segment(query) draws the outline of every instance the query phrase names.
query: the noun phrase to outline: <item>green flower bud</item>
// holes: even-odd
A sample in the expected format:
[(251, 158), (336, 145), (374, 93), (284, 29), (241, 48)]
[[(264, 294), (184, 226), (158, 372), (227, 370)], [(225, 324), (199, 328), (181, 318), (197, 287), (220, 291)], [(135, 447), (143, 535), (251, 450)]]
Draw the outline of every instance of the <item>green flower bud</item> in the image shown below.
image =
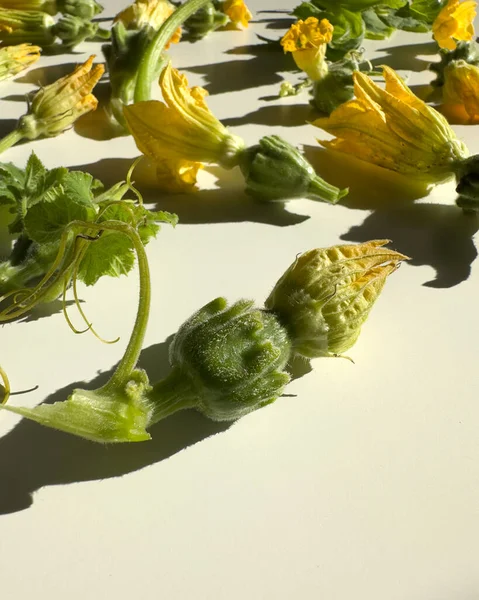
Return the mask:
[(264, 136), (258, 144), (243, 151), (240, 161), (240, 166), (246, 182), (246, 193), (260, 200), (269, 201), (282, 201), (294, 198), (303, 197), (334, 203), (347, 194), (347, 190), (342, 190), (329, 184), (316, 174), (313, 168), (296, 148), (278, 136)]
[(431, 85), (437, 87), (441, 87), (445, 84), (444, 70), (454, 61), (462, 60), (471, 65), (479, 66), (479, 48), (475, 41), (457, 41), (455, 50), (439, 49), (440, 61), (429, 65), (429, 70), (436, 73), (436, 79), (431, 82)]
[(185, 21), (183, 25), (184, 30), (186, 30), (192, 40), (197, 40), (201, 39), (211, 32), (226, 25), (231, 20), (223, 12), (216, 10), (216, 9), (213, 3), (208, 3)]
[(57, 0), (58, 10), (62, 13), (82, 18), (86, 20), (90, 20), (103, 11), (103, 7), (95, 0)]
[(465, 212), (479, 212), (479, 155), (474, 155), (462, 161), (459, 166), (456, 175), (458, 182), (456, 189), (458, 196), (456, 203), (459, 207), (463, 208)]
[(375, 240), (363, 244), (336, 246), (329, 248), (312, 250), (300, 255), (279, 280), (265, 303), (266, 308), (275, 313), (291, 335), (293, 353), (309, 358), (340, 355), (356, 342), (362, 326), (381, 291), (388, 275), (395, 271), (402, 260), (408, 259), (403, 255), (383, 247), (389, 240)]
[(43, 47), (52, 45), (55, 41), (55, 35), (51, 32), (55, 22), (52, 16), (46, 13), (38, 11), (28, 11), (0, 8), (0, 40), (12, 44), (31, 43)]
[(56, 0), (2, 0), (0, 2), (2, 9), (12, 9), (26, 11), (39, 11), (53, 15), (57, 14), (58, 10)]
[(95, 37), (99, 29), (99, 25), (90, 21), (85, 20), (79, 17), (69, 15), (65, 15), (58, 21), (52, 29), (53, 33), (61, 40), (66, 47), (72, 48), (84, 41)]
[(353, 72), (358, 70), (358, 61), (350, 55), (341, 60), (333, 63), (329, 63), (327, 72), (321, 79), (314, 81), (313, 88), (313, 105), (320, 111), (328, 115), (340, 105), (354, 97)]
[(290, 357), (290, 342), (287, 333), (274, 315), (253, 307), (253, 301), (241, 300), (228, 307), (225, 298), (217, 298), (198, 311), (180, 327), (170, 347), (170, 361), (174, 370), (171, 375), (155, 386), (150, 397), (157, 406), (151, 422), (164, 417), (162, 408), (165, 403), (171, 406), (170, 395), (178, 396), (183, 404), (188, 403), (209, 418), (216, 421), (231, 421), (274, 401), (280, 396), (289, 379), (288, 374), (283, 371)]

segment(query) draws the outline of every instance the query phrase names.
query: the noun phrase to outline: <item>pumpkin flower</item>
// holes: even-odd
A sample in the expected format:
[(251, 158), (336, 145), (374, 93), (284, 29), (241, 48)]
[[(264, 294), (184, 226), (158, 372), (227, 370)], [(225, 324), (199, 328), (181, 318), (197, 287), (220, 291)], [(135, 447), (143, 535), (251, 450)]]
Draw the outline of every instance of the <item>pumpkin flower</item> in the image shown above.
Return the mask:
[(33, 43), (43, 47), (48, 46), (53, 44), (55, 40), (55, 35), (52, 30), (55, 25), (55, 21), (53, 17), (45, 12), (37, 11), (6, 9), (0, 7), (0, 41), (6, 41), (11, 45), (25, 43)]
[(331, 41), (334, 29), (330, 22), (326, 19), (319, 20), (314, 17), (309, 17), (305, 21), (299, 20), (293, 24), (281, 40), (281, 44), (285, 52), (291, 52), (297, 67), (306, 73), (311, 80), (317, 81), (323, 78), (328, 72), (328, 67), (325, 58), (327, 44)]
[(415, 96), (393, 69), (383, 66), (383, 75), (386, 84), (384, 90), (375, 84), (370, 78), (358, 71), (353, 72), (355, 99), (349, 101), (334, 110), (330, 117), (317, 119), (313, 124), (337, 137), (331, 141), (320, 141), (321, 146), (353, 155), (360, 159), (390, 170), (421, 179), (432, 185), (450, 178), (456, 170), (457, 165), (469, 155), (467, 148), (456, 136), (445, 117)]
[(160, 84), (164, 101), (145, 101), (126, 106), (123, 110), (127, 125), (135, 140), (139, 150), (159, 165), (162, 182), (164, 174), (173, 165), (175, 170), (173, 180), (178, 181), (178, 166), (184, 168), (180, 177), (184, 183), (187, 176), (189, 188), (193, 189), (199, 163), (214, 163), (228, 169), (239, 166), (245, 178), (246, 193), (262, 200), (285, 200), (296, 197), (308, 197), (335, 203), (347, 192), (329, 184), (320, 178), (296, 148), (277, 136), (265, 136), (254, 146), (246, 148), (243, 140), (232, 134), (210, 111), (205, 101), (206, 91), (199, 87), (188, 88), (187, 78), (169, 65), (161, 73)]
[(308, 358), (324, 356), (338, 356), (353, 346), (356, 341), (372, 307), (380, 294), (388, 276), (396, 270), (401, 262), (409, 258), (385, 247), (389, 240), (374, 240), (362, 244), (354, 245), (342, 245), (308, 251), (300, 255), (281, 277), (265, 303), (265, 307), (278, 316), (290, 335), (293, 353)]
[[(175, 10), (175, 6), (167, 0), (134, 0), (136, 1), (118, 14), (115, 18), (114, 23), (121, 22), (129, 30), (140, 30), (149, 27), (157, 31), (166, 20)], [(174, 33), (165, 49), (169, 47), (171, 43), (178, 43), (181, 38), (181, 29), (179, 26)]]
[(4, 9), (11, 9), (31, 11), (40, 11), (54, 15), (58, 12), (56, 0), (0, 0), (0, 7)]
[(37, 46), (33, 46), (29, 44), (20, 44), (22, 45), (10, 46), (0, 48), (0, 81), (1, 81), (18, 73), (35, 63), (40, 57), (41, 48)]
[(190, 193), (197, 190), (196, 184), (198, 171), (204, 166), (201, 163), (184, 160), (166, 160), (156, 163), (156, 175), (158, 184), (161, 190), (171, 193)]
[(244, 0), (224, 0), (221, 5), (221, 11), (227, 15), (234, 26), (241, 24), (243, 27), (247, 28), (250, 20), (252, 19), (252, 15), (250, 11), (244, 2)]
[(442, 113), (451, 121), (464, 124), (469, 123), (479, 123), (479, 67), (469, 64), (462, 60), (451, 62), (444, 70), (443, 102), (441, 108)]
[(473, 23), (476, 12), (476, 2), (473, 0), (448, 0), (446, 6), (441, 10), (433, 23), (432, 27), (433, 37), (441, 48), (452, 50), (456, 49), (456, 41), (468, 41), (473, 39), (474, 35), (474, 28)]
[(83, 64), (78, 66), (72, 73), (41, 89), (32, 96), (28, 113), (20, 118), (16, 129), (0, 141), (0, 153), (22, 139), (32, 140), (41, 137), (54, 137), (72, 126), (75, 121), (84, 114), (96, 109), (98, 102), (91, 92), (103, 73), (105, 67), (101, 64), (93, 65), (93, 55)]
[(203, 88), (197, 87), (189, 88), (186, 77), (168, 64), (161, 74), (160, 84), (165, 102), (155, 101), (142, 102), (124, 107), (124, 113), (127, 124), (134, 137), (140, 151), (161, 163), (165, 160), (217, 163), (228, 168), (235, 165), (235, 156), (245, 147), (242, 139), (231, 134), (211, 113), (204, 99), (207, 93)]

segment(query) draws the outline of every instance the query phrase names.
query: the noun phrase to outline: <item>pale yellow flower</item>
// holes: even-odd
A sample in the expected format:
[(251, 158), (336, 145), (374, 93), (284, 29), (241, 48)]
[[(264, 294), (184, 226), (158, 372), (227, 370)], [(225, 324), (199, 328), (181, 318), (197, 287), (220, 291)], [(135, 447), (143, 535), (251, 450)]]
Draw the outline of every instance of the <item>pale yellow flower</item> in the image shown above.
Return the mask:
[(140, 151), (153, 159), (160, 165), (166, 160), (175, 162), (186, 161), (193, 163), (216, 163), (228, 168), (237, 164), (238, 156), (245, 146), (242, 139), (231, 134), (211, 113), (204, 99), (207, 94), (206, 90), (199, 87), (189, 88), (186, 77), (168, 64), (162, 73), (159, 81), (165, 102), (155, 101), (140, 102), (124, 107), (125, 119)]
[(21, 44), (14, 46), (9, 46), (0, 48), (0, 81), (16, 74), (27, 68), (36, 62), (40, 57), (41, 48), (40, 47), (27, 44)]
[(336, 136), (333, 141), (319, 141), (324, 147), (354, 155), (360, 159), (403, 174), (412, 175), (430, 184), (438, 183), (449, 178), (453, 175), (454, 166), (469, 154), (467, 148), (456, 136), (445, 117), (415, 96), (393, 69), (383, 66), (383, 74), (386, 84), (385, 89), (381, 88), (365, 75), (357, 71), (353, 73), (355, 98), (345, 103), (332, 112), (330, 117), (317, 119), (313, 124)]
[(325, 59), (327, 44), (331, 41), (334, 28), (326, 18), (319, 21), (314, 17), (309, 17), (305, 21), (299, 20), (291, 26), (281, 40), (281, 44), (286, 52), (291, 52), (294, 60), (299, 69), (303, 71), (314, 81), (320, 80), (328, 72), (328, 68)]
[(34, 139), (41, 135), (49, 137), (57, 135), (71, 126), (79, 117), (88, 112), (96, 109), (98, 102), (91, 91), (104, 73), (104, 66), (100, 64), (93, 65), (94, 56), (90, 56), (84, 64), (80, 65), (70, 74), (39, 90), (32, 98), (29, 113), (20, 120), (19, 127), (25, 138)]
[(456, 41), (468, 41), (474, 38), (474, 28), (473, 23), (476, 12), (477, 3), (473, 0), (467, 0), (463, 1), (457, 0), (448, 0), (447, 4), (440, 12), (436, 18), (432, 26), (432, 30), (434, 38), (440, 47), (453, 51), (456, 47)]
[(201, 163), (184, 160), (165, 160), (157, 162), (156, 167), (156, 174), (159, 187), (166, 192), (177, 193), (189, 193), (197, 190), (196, 184), (198, 171), (204, 166)]
[(444, 73), (443, 102), (441, 108), (442, 113), (451, 121), (458, 123), (479, 123), (479, 67), (469, 64), (462, 60), (451, 62), (445, 69)]
[[(167, 0), (136, 0), (133, 4), (129, 6), (116, 16), (114, 22), (122, 22), (127, 29), (135, 29), (140, 30), (149, 27), (157, 31), (165, 21), (175, 11), (175, 6)], [(171, 43), (178, 43), (181, 38), (181, 28), (178, 27), (165, 48), (167, 49)]]
[(233, 25), (241, 24), (244, 28), (248, 27), (249, 22), (252, 18), (252, 14), (244, 2), (244, 0), (226, 0), (221, 4), (221, 9), (229, 18)]

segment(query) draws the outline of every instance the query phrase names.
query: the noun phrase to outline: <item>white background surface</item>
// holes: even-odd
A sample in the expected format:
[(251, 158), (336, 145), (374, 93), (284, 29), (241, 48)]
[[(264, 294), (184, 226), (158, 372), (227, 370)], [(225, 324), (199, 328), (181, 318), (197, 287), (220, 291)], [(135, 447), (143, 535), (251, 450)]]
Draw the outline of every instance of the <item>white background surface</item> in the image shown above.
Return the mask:
[[(315, 247), (376, 238), (392, 238), (394, 247), (413, 258), (389, 279), (355, 347), (348, 353), (356, 360), (317, 359), (313, 371), (289, 384), (286, 397), (227, 428), (211, 423), (194, 413), (181, 413), (153, 427), (151, 443), (107, 448), (52, 431), (7, 414), (0, 414), (0, 591), (4, 599), (164, 598), (170, 600), (290, 600), (477, 600), (479, 596), (479, 414), (477, 366), (479, 270), (473, 238), (478, 224), (455, 207), (453, 186), (445, 185), (415, 204), (385, 174), (341, 161), (336, 169), (314, 141), (322, 133), (304, 122), (312, 118), (306, 94), (288, 99), (264, 100), (278, 92), (282, 76), (295, 80), (291, 58), (265, 51), (255, 34), (276, 38), (287, 28), (286, 15), (258, 13), (260, 9), (293, 7), (298, 2), (250, 0), (255, 19), (247, 32), (217, 32), (195, 45), (184, 43), (171, 49), (174, 65), (187, 71), (191, 83), (208, 87), (212, 111), (250, 144), (273, 132), (305, 147), (314, 165), (335, 183), (352, 188), (345, 207), (299, 200), (282, 206), (257, 205), (243, 195), (241, 174), (207, 171), (200, 176), (205, 191), (189, 198), (148, 195), (161, 208), (176, 211), (181, 219), (176, 231), (166, 226), (148, 249), (152, 272), (153, 309), (141, 362), (154, 382), (168, 371), (165, 341), (193, 311), (220, 294), (233, 301), (248, 296), (261, 303), (297, 253)], [(82, 290), (88, 314), (103, 337), (122, 336), (118, 344), (107, 347), (90, 335), (74, 336), (59, 313), (1, 327), (1, 362), (16, 392), (39, 386), (30, 393), (11, 397), (12, 404), (32, 406), (50, 397), (62, 399), (81, 382), (94, 382), (99, 372), (108, 372), (121, 357), (136, 312), (137, 278), (135, 274)], [(137, 151), (131, 137), (97, 142), (70, 131), (56, 139), (38, 141), (9, 150), (1, 158), (23, 166), (32, 148), (49, 167), (61, 165), (88, 169), (109, 184), (122, 178)], [(401, 69), (411, 85), (425, 84), (431, 77), (425, 70), (434, 50), (428, 35), (397, 34), (390, 42), (365, 42), (368, 57)], [(28, 73), (0, 86), (1, 119), (16, 119), (26, 108), (18, 97), (66, 72), (100, 46), (83, 43), (78, 54), (45, 57)], [(455, 128), (472, 152), (479, 152), (478, 126)], [(108, 17), (128, 3), (104, 0)], [(2, 136), (13, 126), (1, 122)]]

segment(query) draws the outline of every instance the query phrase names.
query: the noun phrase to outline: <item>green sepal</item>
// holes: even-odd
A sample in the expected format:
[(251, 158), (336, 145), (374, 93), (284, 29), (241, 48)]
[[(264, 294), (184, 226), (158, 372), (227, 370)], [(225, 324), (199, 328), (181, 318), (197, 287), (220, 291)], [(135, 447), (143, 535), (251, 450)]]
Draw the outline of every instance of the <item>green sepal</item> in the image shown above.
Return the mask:
[(92, 19), (103, 11), (103, 6), (94, 0), (57, 0), (58, 10), (65, 14), (81, 18), (85, 20), (90, 20)]
[(284, 201), (295, 198), (308, 198), (335, 203), (348, 192), (329, 184), (317, 175), (313, 168), (298, 150), (279, 136), (264, 136), (258, 144), (245, 150), (241, 156), (240, 167), (245, 178), (246, 188), (246, 193), (259, 200), (266, 201)]
[(87, 40), (95, 38), (99, 29), (99, 24), (68, 14), (61, 17), (56, 24), (52, 27), (52, 31), (62, 42), (65, 47), (72, 48)]
[(353, 74), (358, 68), (358, 63), (357, 59), (349, 54), (342, 60), (328, 64), (328, 71), (325, 76), (313, 84), (313, 97), (312, 104), (321, 112), (329, 115), (332, 111), (345, 102), (353, 98), (354, 94)]
[(479, 212), (479, 154), (470, 157), (461, 162), (456, 171), (456, 176), (458, 183), (456, 189), (458, 196), (456, 200), (456, 204), (468, 212)]
[(151, 388), (146, 374), (143, 370), (137, 369), (132, 372), (128, 381), (122, 390), (117, 388), (113, 391), (103, 388), (96, 390), (75, 389), (67, 400), (50, 404), (42, 404), (32, 409), (7, 405), (0, 406), (5, 410), (22, 416), (45, 426), (76, 435), (95, 442), (104, 443), (139, 442), (152, 439), (146, 429), (150, 425), (151, 409), (147, 394)]

